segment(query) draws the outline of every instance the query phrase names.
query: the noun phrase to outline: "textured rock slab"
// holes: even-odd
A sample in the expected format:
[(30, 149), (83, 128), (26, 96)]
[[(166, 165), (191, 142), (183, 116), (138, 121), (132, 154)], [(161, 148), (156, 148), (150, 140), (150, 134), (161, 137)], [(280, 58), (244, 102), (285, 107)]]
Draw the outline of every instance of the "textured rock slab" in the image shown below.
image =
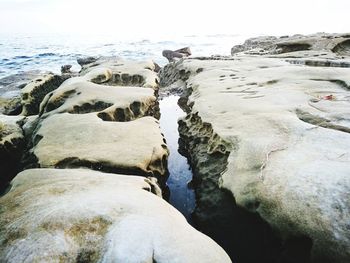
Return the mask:
[(151, 61), (138, 62), (134, 61), (125, 61), (121, 59), (112, 57), (105, 58), (101, 58), (96, 61), (92, 63), (86, 64), (82, 66), (81, 75), (85, 78), (89, 78), (92, 82), (97, 83), (106, 83), (107, 85), (136, 86), (150, 88), (157, 90), (158, 88), (159, 81), (156, 71), (156, 65)]
[(107, 122), (100, 119), (95, 113), (83, 114), (74, 114), (64, 113), (62, 114), (56, 114), (42, 120), (34, 135), (34, 147), (32, 151), (36, 157), (39, 167), (58, 167), (62, 168), (83, 166), (110, 172), (119, 172), (149, 176), (154, 176), (161, 180), (165, 180), (168, 151), (162, 135), (160, 132), (158, 121), (152, 117), (145, 117), (129, 122)]
[[(344, 56), (350, 56), (350, 34), (336, 34), (316, 33), (318, 34), (306, 35), (298, 35), (278, 37), (270, 36), (257, 37), (246, 40), (243, 45), (236, 45), (231, 50), (232, 55), (242, 52), (249, 54), (259, 55), (274, 54), (281, 54), (290, 53), (290, 55), (300, 51), (304, 53), (304, 56), (310, 54), (317, 56), (324, 56), (330, 54)], [(313, 53), (309, 53), (309, 51), (314, 51)]]
[(36, 78), (29, 83), (21, 90), (22, 98), (22, 107), (23, 105), (22, 114), (23, 116), (35, 115), (39, 113), (39, 106), (44, 97), (50, 92), (60, 86), (64, 79), (63, 77), (57, 75), (51, 74), (46, 74), (40, 77)]
[(22, 130), (20, 126), (20, 122), (23, 121), (24, 117), (0, 115), (0, 169), (1, 173), (0, 180), (0, 192), (15, 175), (18, 171), (20, 165), (19, 163), (22, 155), (25, 142), (24, 136)]
[[(349, 82), (350, 70), (346, 68), (310, 67), (299, 65), (292, 65), (281, 59), (276, 58), (240, 56), (230, 61), (212, 61), (186, 60), (177, 65), (178, 71), (190, 72), (186, 90), (192, 92), (187, 105), (193, 108), (187, 122), (199, 139), (206, 128), (194, 126), (201, 123), (209, 124), (215, 132), (215, 136), (209, 140), (207, 152), (211, 154), (216, 151), (228, 154), (227, 167), (221, 177), (223, 186), (232, 192), (238, 205), (259, 214), (285, 238), (292, 236), (306, 236), (312, 239), (312, 248), (311, 255), (313, 262), (348, 262), (350, 258), (349, 246), (350, 242), (349, 229), (350, 213), (349, 209), (350, 181), (349, 173), (350, 169), (350, 119)], [(194, 114), (200, 118), (200, 122), (192, 121)], [(198, 164), (207, 164), (204, 160)]]
[(0, 199), (0, 262), (7, 262), (148, 262), (231, 262), (225, 252), (213, 241), (190, 226), (179, 212), (162, 199), (151, 193), (151, 185), (147, 179), (139, 177), (114, 174), (107, 174), (95, 171), (80, 169), (31, 169), (18, 174), (12, 183), (12, 190)]
[(137, 87), (115, 87), (96, 84), (86, 81), (75, 81), (69, 84), (65, 84), (46, 96), (41, 106), (41, 114), (45, 115), (50, 114), (67, 112), (70, 113), (80, 113), (99, 112), (98, 116), (104, 120), (115, 121), (128, 121), (148, 115), (159, 117), (159, 111), (153, 89)]

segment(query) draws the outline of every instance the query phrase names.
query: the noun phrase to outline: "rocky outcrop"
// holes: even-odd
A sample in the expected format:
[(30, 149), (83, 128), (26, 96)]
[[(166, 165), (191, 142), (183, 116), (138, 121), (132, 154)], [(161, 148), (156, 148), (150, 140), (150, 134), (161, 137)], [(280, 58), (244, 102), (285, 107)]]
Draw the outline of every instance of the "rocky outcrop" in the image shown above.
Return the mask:
[(82, 66), (96, 62), (99, 58), (98, 57), (94, 57), (90, 56), (91, 57), (82, 57), (77, 59), (77, 63), (81, 66)]
[(300, 51), (307, 51), (302, 54), (303, 57), (308, 56), (322, 57), (336, 55), (345, 56), (349, 55), (349, 50), (350, 36), (347, 34), (334, 34), (318, 33), (313, 35), (303, 35), (283, 36), (278, 38), (273, 36), (267, 36), (252, 38), (245, 41), (243, 45), (236, 45), (231, 50), (232, 55), (242, 52), (246, 54), (256, 55), (277, 54), (283, 54), (288, 53), (288, 56), (292, 56)]
[(23, 132), (20, 125), (24, 118), (23, 117), (13, 116), (0, 115), (0, 169), (1, 173), (0, 180), (0, 193), (4, 190), (10, 181), (18, 172), (20, 168), (19, 164), (24, 150), (25, 142)]
[(41, 102), (47, 94), (60, 86), (64, 80), (63, 76), (55, 75), (50, 73), (37, 78), (33, 80), (24, 87), (21, 91), (22, 101), (21, 101), (23, 109), (21, 114), (25, 116), (34, 115), (39, 114), (39, 106)]
[[(105, 83), (106, 85), (129, 86), (134, 86), (150, 88), (158, 90), (159, 83), (159, 79), (156, 72), (155, 73), (156, 66), (153, 61), (133, 62), (135, 61), (125, 61), (121, 59), (111, 58), (107, 57), (103, 57), (95, 61), (95, 62), (83, 65), (80, 74), (86, 78), (89, 78), (92, 82), (100, 84)], [(102, 73), (98, 74), (93, 79), (90, 74), (96, 75), (97, 69)], [(102, 78), (98, 77), (98, 75), (102, 76)]]
[(83, 169), (30, 169), (21, 173), (13, 180), (10, 192), (0, 199), (0, 262), (10, 262), (133, 262), (231, 262), (225, 252), (214, 242), (209, 238), (191, 227), (180, 213), (159, 197), (151, 193), (153, 187), (151, 182), (145, 178), (126, 175), (109, 174)]
[(60, 87), (46, 96), (41, 105), (41, 113), (43, 117), (49, 114), (62, 113), (66, 112), (76, 114), (80, 114), (94, 112), (98, 112), (98, 116), (104, 120), (109, 121), (130, 121), (143, 116), (153, 116), (159, 119), (159, 109), (154, 90), (149, 88), (135, 87), (122, 87), (98, 85), (87, 81), (77, 81), (65, 84)]
[[(226, 206), (228, 216), (233, 209), (244, 209), (247, 213), (263, 220), (262, 225), (268, 224), (273, 230), (271, 236), (276, 232), (282, 243), (276, 245), (275, 258), (265, 258), (266, 262), (279, 262), (277, 258), (291, 262), (347, 262), (350, 258), (348, 226), (350, 204), (347, 197), (350, 193), (349, 169), (350, 143), (349, 130), (350, 125), (349, 112), (349, 68), (326, 66), (311, 67), (304, 64), (291, 63), (290, 58), (310, 59), (319, 63), (325, 63), (331, 59), (340, 63), (348, 62), (348, 58), (333, 52), (335, 47), (346, 40), (347, 36), (297, 37), (301, 40), (279, 39), (278, 48), (282, 48), (281, 55), (275, 54), (268, 48), (258, 56), (249, 52), (239, 53), (229, 59), (189, 59), (178, 62), (174, 70), (162, 74), (170, 76), (179, 72), (189, 72), (184, 88), (188, 97), (186, 108), (188, 112), (187, 118), (179, 123), (183, 148), (195, 168), (199, 182), (196, 217), (203, 222), (210, 222), (210, 215), (219, 209), (214, 206), (210, 209), (211, 203), (215, 203), (207, 192), (227, 190), (232, 194), (232, 207)], [(232, 216), (226, 217), (226, 222), (235, 222)], [(217, 224), (217, 229), (222, 229), (221, 224)], [(270, 37), (266, 42), (276, 40)], [(205, 212), (200, 208), (209, 208)], [(302, 47), (301, 42), (308, 46)], [(231, 245), (236, 242), (233, 238)]]
[(74, 114), (65, 113), (61, 114), (55, 114), (41, 121), (36, 130), (33, 136), (33, 147), (31, 151), (38, 163), (32, 165), (45, 168), (46, 167), (66, 168), (71, 167), (87, 167), (108, 172), (134, 174), (138, 175), (155, 177), (164, 184), (166, 180), (167, 172), (167, 161), (168, 151), (163, 137), (160, 132), (158, 121), (151, 117), (144, 117), (134, 121), (124, 122), (107, 122), (100, 119), (95, 113), (83, 114)]
[(83, 64), (80, 76), (70, 78), (52, 91), (40, 85), (33, 87), (30, 101), (35, 103), (24, 108), (32, 110), (32, 105), (36, 105), (43, 93), (47, 94), (40, 105), (40, 113), (23, 118), (20, 129), (22, 138), (24, 131), (28, 150), (22, 159), (25, 170), (16, 176), (12, 182), (10, 191), (0, 198), (0, 262), (60, 261), (77, 262), (197, 262), (230, 262), (229, 256), (214, 241), (192, 228), (183, 216), (161, 198), (166, 187), (168, 149), (157, 119), (159, 112), (157, 99), (158, 91), (158, 78), (155, 72), (155, 65), (151, 62), (140, 63), (117, 60), (110, 58), (101, 58)]
[(192, 55), (191, 51), (189, 47), (185, 47), (174, 51), (170, 50), (163, 50), (162, 55), (166, 58), (167, 58), (169, 62), (173, 62), (181, 58), (187, 57), (191, 55)]

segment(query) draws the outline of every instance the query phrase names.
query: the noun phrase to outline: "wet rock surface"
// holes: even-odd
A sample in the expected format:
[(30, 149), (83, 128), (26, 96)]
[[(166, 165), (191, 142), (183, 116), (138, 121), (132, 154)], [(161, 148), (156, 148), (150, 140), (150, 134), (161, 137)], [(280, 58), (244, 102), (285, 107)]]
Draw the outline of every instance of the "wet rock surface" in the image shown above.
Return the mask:
[[(197, 185), (197, 207), (195, 215), (202, 226), (202, 231), (209, 234), (229, 251), (232, 257), (240, 262), (251, 262), (251, 251), (241, 254), (234, 249), (254, 246), (254, 251), (260, 251), (254, 259), (260, 262), (347, 262), (350, 258), (350, 238), (348, 229), (350, 203), (347, 197), (350, 193), (349, 163), (349, 115), (350, 111), (349, 96), (350, 70), (346, 67), (338, 67), (331, 63), (348, 63), (349, 58), (344, 56), (347, 45), (347, 36), (333, 35), (322, 35), (279, 39), (275, 38), (264, 39), (264, 52), (241, 51), (230, 58), (185, 59), (164, 68), (161, 83), (169, 84), (180, 79), (185, 81), (183, 88), (185, 92), (182, 105), (188, 112), (188, 116), (179, 123), (183, 150), (193, 164)], [(249, 227), (260, 225), (256, 230), (255, 244), (249, 239), (233, 237), (235, 232), (240, 237), (239, 227), (232, 231), (224, 229), (240, 222), (247, 230), (245, 237), (249, 236)], [(259, 242), (268, 251), (272, 251), (269, 256), (259, 249)], [(313, 61), (309, 67), (308, 63), (291, 63), (291, 59), (302, 61)], [(215, 224), (213, 218), (216, 214), (224, 224)], [(237, 213), (245, 214), (246, 220), (239, 221)], [(179, 72), (184, 72), (187, 78), (181, 79)], [(275, 47), (282, 48), (281, 52), (275, 52)], [(246, 244), (239, 246), (240, 241)], [(231, 239), (227, 233), (232, 233)]]

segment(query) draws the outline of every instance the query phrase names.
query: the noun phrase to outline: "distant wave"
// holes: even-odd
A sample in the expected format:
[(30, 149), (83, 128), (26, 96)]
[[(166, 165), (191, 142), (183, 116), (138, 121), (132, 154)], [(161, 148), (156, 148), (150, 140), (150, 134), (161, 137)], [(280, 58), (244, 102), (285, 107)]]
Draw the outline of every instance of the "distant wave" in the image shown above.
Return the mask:
[(32, 57), (22, 55), (20, 56), (16, 56), (12, 58), (14, 59), (29, 59)]
[(41, 53), (36, 56), (37, 57), (43, 57), (54, 56), (59, 55), (55, 53)]

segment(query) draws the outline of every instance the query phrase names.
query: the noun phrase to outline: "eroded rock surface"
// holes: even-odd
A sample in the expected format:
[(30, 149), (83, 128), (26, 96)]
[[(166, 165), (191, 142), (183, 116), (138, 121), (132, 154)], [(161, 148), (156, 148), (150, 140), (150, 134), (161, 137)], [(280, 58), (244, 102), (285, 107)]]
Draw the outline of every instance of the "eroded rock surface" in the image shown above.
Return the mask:
[[(156, 71), (156, 64), (152, 61), (137, 62), (135, 61), (127, 61), (120, 59), (112, 57), (102, 57), (94, 62), (82, 65), (82, 68), (80, 74), (86, 78), (90, 78), (92, 82), (102, 84), (100, 83), (104, 83), (108, 85), (131, 86), (136, 86), (150, 88), (158, 90), (159, 80)], [(101, 74), (96, 74), (96, 70), (101, 71)], [(96, 75), (91, 79), (90, 74)]]
[(190, 226), (182, 215), (161, 198), (166, 187), (168, 149), (158, 121), (154, 117), (159, 118), (157, 66), (152, 62), (130, 62), (112, 58), (89, 58), (80, 62), (82, 69), (79, 76), (74, 73), (66, 74), (70, 79), (56, 85), (55, 75), (47, 75), (28, 84), (22, 92), (23, 115), (28, 115), (2, 131), (1, 136), (5, 151), (26, 144), (25, 155), (16, 156), (14, 164), (25, 169), (13, 179), (10, 191), (0, 198), (0, 262), (190, 262), (231, 262), (224, 250), (213, 241)]
[(269, 54), (283, 54), (288, 53), (288, 57), (298, 53), (301, 54), (304, 50), (303, 56), (316, 56), (316, 57), (329, 55), (331, 53), (335, 53), (336, 55), (347, 56), (350, 54), (349, 52), (350, 34), (334, 34), (318, 33), (311, 35), (298, 35), (277, 37), (271, 36), (267, 36), (252, 38), (245, 41), (244, 44), (234, 46), (231, 50), (232, 55), (242, 52), (246, 54), (262, 55)]
[(21, 91), (22, 101), (21, 101), (23, 109), (21, 114), (25, 116), (34, 115), (39, 114), (39, 106), (41, 102), (48, 93), (59, 87), (65, 78), (61, 76), (50, 73), (36, 78), (26, 85)]
[(154, 90), (149, 88), (135, 87), (124, 87), (108, 86), (96, 84), (82, 80), (80, 81), (76, 81), (65, 84), (46, 96), (41, 106), (41, 113), (44, 117), (48, 114), (62, 113), (64, 112), (82, 114), (82, 113), (99, 112), (98, 116), (104, 120), (113, 121), (129, 121), (141, 117), (149, 115), (159, 118), (159, 109)]
[[(162, 73), (169, 77), (186, 71), (187, 79), (184, 89), (189, 97), (185, 107), (189, 113), (186, 119), (180, 122), (180, 131), (185, 142), (185, 149), (199, 172), (213, 178), (203, 178), (201, 187), (206, 189), (223, 187), (231, 192), (234, 198), (232, 202), (248, 211), (262, 217), (285, 242), (285, 251), (279, 252), (292, 262), (348, 262), (350, 258), (349, 212), (350, 178), (350, 133), (350, 103), (349, 96), (350, 68), (318, 64), (318, 67), (311, 67), (304, 64), (290, 63), (290, 57), (311, 57), (325, 63), (331, 58), (340, 63), (345, 63), (349, 58), (342, 58), (347, 47), (347, 36), (329, 37), (316, 38), (300, 37), (299, 45), (286, 47), (282, 55), (273, 55), (263, 52), (258, 56), (250, 52), (240, 53), (229, 59), (189, 59), (178, 62), (172, 71)], [(198, 207), (205, 209), (211, 205), (210, 196), (205, 196), (205, 190), (199, 200)], [(213, 210), (203, 211), (197, 210), (196, 214), (205, 223)], [(334, 49), (342, 43), (342, 55)], [(297, 50), (304, 43), (310, 45), (302, 51)], [(217, 159), (226, 166), (219, 170)], [(286, 39), (285, 43), (293, 40)], [(195, 146), (202, 143), (202, 147)]]
[(18, 174), (12, 183), (12, 187), (9, 193), (0, 198), (0, 262), (10, 262), (128, 262), (231, 262), (226, 254), (215, 242), (190, 226), (179, 212), (159, 197), (151, 193), (152, 185), (146, 178), (127, 175), (109, 174), (83, 169), (31, 169)]
[(38, 167), (55, 167), (59, 168), (76, 167), (88, 167), (93, 169), (111, 172), (134, 174), (146, 176), (153, 176), (157, 178), (164, 184), (166, 179), (167, 171), (167, 161), (168, 151), (163, 137), (160, 132), (158, 121), (152, 117), (144, 117), (133, 121), (125, 122), (106, 122), (99, 118), (95, 113), (83, 114), (74, 114), (65, 113), (61, 114), (55, 114), (43, 120), (39, 125), (33, 137), (33, 147), (32, 152), (36, 158)]

